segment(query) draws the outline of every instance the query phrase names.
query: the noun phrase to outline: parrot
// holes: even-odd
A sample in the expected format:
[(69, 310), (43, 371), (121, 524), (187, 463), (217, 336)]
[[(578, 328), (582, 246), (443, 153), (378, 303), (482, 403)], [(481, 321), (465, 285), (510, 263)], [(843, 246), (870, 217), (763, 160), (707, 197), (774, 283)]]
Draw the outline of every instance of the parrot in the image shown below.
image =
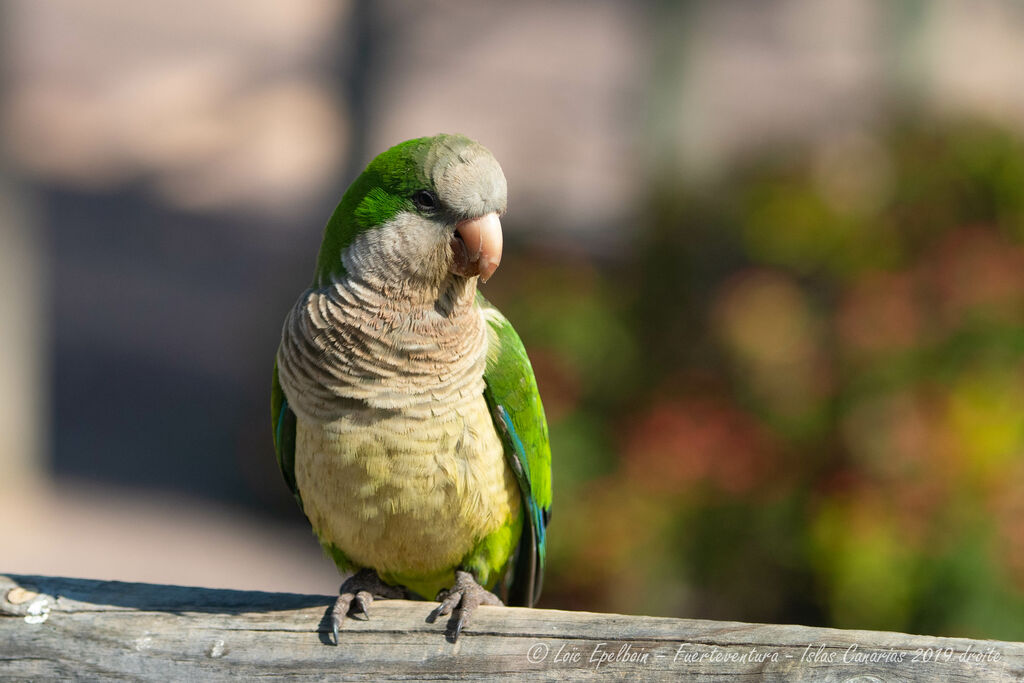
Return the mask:
[(500, 219), (507, 207), (507, 182), (501, 167), (488, 148), (458, 133), (402, 141), (374, 158), (346, 190), (326, 224), (312, 282), (286, 315), (273, 369), (271, 408), (274, 449), (282, 475), (325, 552), (345, 578), (328, 614), (335, 645), (345, 617), (368, 619), (373, 598), (407, 598), (439, 601), (426, 620), (450, 615), (447, 638), (454, 643), (478, 606), (505, 604), (533, 607), (542, 590), (552, 495), (550, 436), (535, 376), (523, 343), (509, 321), (477, 289), (498, 269), (504, 245)]

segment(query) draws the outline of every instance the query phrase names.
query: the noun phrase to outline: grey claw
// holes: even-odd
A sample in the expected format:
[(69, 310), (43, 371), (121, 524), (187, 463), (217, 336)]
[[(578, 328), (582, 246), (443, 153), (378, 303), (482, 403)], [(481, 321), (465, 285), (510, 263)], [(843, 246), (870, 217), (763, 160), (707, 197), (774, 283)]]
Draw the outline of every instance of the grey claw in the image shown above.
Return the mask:
[(438, 599), (442, 602), (428, 617), (428, 622), (433, 623), (437, 617), (451, 614), (457, 607), (458, 611), (457, 617), (449, 622), (451, 642), (456, 642), (463, 629), (469, 622), (471, 616), (478, 606), (483, 604), (490, 605), (502, 605), (503, 603), (492, 593), (480, 586), (473, 576), (467, 572), (457, 571), (455, 584), (451, 590), (443, 591), (438, 594)]
[(453, 643), (457, 641), (467, 620), (467, 614), (465, 610), (460, 610), (460, 615), (455, 625), (452, 639)]
[(363, 614), (366, 620), (370, 620), (370, 615), (368, 610), (370, 606), (374, 601), (374, 597), (372, 593), (363, 589), (356, 594), (355, 601), (359, 609)]
[(331, 624), (336, 646), (339, 641), (339, 633), (342, 623), (346, 617), (357, 618), (357, 614), (362, 613), (362, 620), (370, 620), (369, 607), (373, 603), (375, 594), (387, 598), (400, 598), (405, 596), (403, 588), (384, 584), (373, 570), (363, 569), (355, 575), (346, 580), (340, 588), (339, 595), (331, 609)]

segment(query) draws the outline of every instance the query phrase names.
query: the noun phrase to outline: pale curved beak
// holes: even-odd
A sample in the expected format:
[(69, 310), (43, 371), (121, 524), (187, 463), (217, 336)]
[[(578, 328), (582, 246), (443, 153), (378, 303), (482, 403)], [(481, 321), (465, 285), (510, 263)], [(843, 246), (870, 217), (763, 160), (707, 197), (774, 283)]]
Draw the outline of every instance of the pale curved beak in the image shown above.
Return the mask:
[(451, 242), (454, 256), (451, 272), (468, 277), (479, 275), (481, 282), (486, 282), (498, 267), (501, 259), (503, 242), (500, 220), (497, 214), (493, 212), (480, 217), (457, 222)]

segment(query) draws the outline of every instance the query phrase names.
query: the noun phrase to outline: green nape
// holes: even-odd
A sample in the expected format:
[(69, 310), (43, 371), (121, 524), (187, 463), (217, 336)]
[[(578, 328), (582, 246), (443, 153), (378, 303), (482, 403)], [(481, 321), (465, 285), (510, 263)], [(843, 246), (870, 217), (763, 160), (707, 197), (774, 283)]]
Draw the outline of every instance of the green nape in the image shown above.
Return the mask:
[(425, 169), (425, 160), (435, 140), (441, 136), (412, 139), (401, 143), (378, 155), (349, 187), (338, 204), (327, 224), (317, 262), (314, 286), (321, 287), (346, 272), (339, 256), (358, 234), (370, 228), (382, 225), (404, 210), (415, 210), (410, 196), (418, 189), (433, 189)]
[[(499, 580), (504, 576), (510, 559), (516, 547), (522, 530), (523, 516), (521, 512), (511, 518), (507, 523), (478, 542), (459, 565), (427, 574), (378, 571), (378, 575), (386, 584), (403, 586), (426, 600), (434, 600), (441, 590), (451, 588), (455, 580), (454, 572), (459, 569), (471, 572), (481, 586), (492, 591)], [(356, 565), (333, 543), (321, 542), (323, 548), (335, 563), (341, 573), (356, 572), (360, 567)]]

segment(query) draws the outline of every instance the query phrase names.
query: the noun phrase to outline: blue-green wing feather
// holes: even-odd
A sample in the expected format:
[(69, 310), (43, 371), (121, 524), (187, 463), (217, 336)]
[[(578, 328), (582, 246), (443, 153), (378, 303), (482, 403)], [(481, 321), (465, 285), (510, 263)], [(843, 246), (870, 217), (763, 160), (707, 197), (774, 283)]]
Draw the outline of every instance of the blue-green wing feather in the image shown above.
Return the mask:
[(551, 484), (551, 457), (547, 425), (534, 374), (523, 344), (507, 319), (480, 294), (476, 300), (484, 312), (488, 325), (488, 358), (484, 377), (486, 385), (485, 394), (497, 430), (503, 441), (507, 460), (517, 479), (521, 493), (525, 518), (509, 592), (509, 604), (532, 606), (539, 597), (542, 588), (546, 549), (546, 526), (549, 518), (552, 497)]
[(302, 503), (296, 482), (295, 473), (295, 458), (296, 416), (288, 405), (287, 398), (284, 394), (279, 381), (277, 365), (275, 360), (273, 373), (271, 403), (273, 436), (277, 460), (285, 480), (301, 509)]

